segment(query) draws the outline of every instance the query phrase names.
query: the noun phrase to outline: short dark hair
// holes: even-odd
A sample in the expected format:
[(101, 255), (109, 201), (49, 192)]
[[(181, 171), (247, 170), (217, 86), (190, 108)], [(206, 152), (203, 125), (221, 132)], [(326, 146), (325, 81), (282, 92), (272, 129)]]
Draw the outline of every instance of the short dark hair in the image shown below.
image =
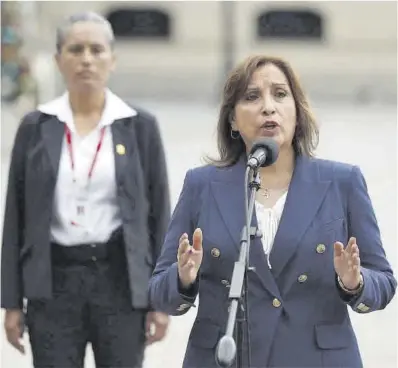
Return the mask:
[(246, 151), (246, 147), (242, 138), (233, 139), (231, 135), (231, 120), (236, 104), (242, 97), (246, 91), (254, 72), (259, 68), (267, 64), (273, 64), (283, 72), (287, 79), (295, 102), (297, 118), (297, 124), (292, 144), (296, 155), (314, 156), (314, 152), (319, 143), (319, 130), (318, 125), (312, 112), (307, 98), (299, 81), (297, 76), (288, 62), (278, 57), (270, 57), (262, 55), (254, 55), (247, 58), (231, 71), (224, 86), (222, 100), (217, 127), (217, 142), (219, 157), (216, 159), (207, 158), (207, 162), (219, 166), (229, 166), (235, 164)]
[(65, 19), (63, 23), (58, 26), (56, 32), (56, 49), (57, 53), (60, 53), (65, 42), (65, 40), (70, 29), (75, 23), (82, 22), (91, 22), (103, 25), (105, 31), (109, 40), (111, 47), (113, 46), (114, 42), (114, 33), (112, 27), (110, 23), (107, 19), (100, 15), (94, 12), (85, 12), (81, 13), (78, 13), (71, 15)]

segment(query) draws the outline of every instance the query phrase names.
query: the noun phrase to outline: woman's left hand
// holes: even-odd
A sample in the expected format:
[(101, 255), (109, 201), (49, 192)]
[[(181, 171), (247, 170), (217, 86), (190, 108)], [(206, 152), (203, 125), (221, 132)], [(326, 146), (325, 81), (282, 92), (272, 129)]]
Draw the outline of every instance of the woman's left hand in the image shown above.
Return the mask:
[(334, 267), (336, 272), (346, 289), (353, 290), (358, 289), (361, 279), (361, 270), (359, 253), (359, 249), (355, 237), (351, 237), (345, 249), (344, 250), (344, 245), (340, 242), (336, 242), (334, 245)]
[(154, 343), (162, 340), (166, 335), (168, 329), (169, 321), (169, 315), (159, 312), (152, 311), (147, 313), (146, 320), (146, 345), (150, 345)]

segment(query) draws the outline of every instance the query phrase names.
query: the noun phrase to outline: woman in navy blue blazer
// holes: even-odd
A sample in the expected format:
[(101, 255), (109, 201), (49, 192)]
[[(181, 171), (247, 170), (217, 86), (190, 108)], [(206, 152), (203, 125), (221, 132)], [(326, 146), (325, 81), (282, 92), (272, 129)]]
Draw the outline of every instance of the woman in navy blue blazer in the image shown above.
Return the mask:
[[(273, 165), (260, 169), (261, 187), (257, 192), (253, 222), (263, 234), (251, 242), (250, 265), (256, 269), (248, 274), (248, 325), (250, 332), (250, 367), (343, 367), (358, 368), (363, 366), (357, 343), (348, 312), (348, 307), (359, 313), (368, 313), (385, 308), (395, 294), (396, 281), (382, 246), (379, 229), (363, 175), (357, 166), (313, 158), (318, 141), (318, 128), (302, 88), (290, 66), (281, 59), (253, 55), (234, 69), (226, 82), (218, 125), (218, 140), (219, 158), (206, 166), (189, 170), (171, 221), (161, 254), (150, 283), (151, 304), (157, 309), (172, 315), (181, 315), (189, 311), (199, 293), (198, 312), (190, 335), (183, 368), (216, 367), (215, 354), (217, 343), (225, 332), (229, 303), (228, 295), (234, 263), (238, 260), (242, 227), (245, 222), (244, 180), (247, 157), (254, 141), (261, 137), (272, 137), (279, 147), (279, 157)], [(249, 366), (245, 358), (243, 366)]]

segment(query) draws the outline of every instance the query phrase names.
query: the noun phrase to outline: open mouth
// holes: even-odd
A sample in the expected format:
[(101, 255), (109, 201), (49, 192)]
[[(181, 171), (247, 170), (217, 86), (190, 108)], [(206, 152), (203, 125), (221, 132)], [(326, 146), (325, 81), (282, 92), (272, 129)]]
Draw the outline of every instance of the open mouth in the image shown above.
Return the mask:
[(278, 124), (274, 122), (267, 122), (262, 125), (262, 128), (268, 130), (272, 130), (278, 127)]

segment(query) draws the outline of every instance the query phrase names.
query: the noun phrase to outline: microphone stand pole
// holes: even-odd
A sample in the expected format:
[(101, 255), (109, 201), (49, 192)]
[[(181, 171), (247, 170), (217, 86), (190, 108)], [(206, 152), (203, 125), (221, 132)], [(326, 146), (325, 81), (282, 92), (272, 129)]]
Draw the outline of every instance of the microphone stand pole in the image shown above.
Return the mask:
[[(250, 367), (250, 343), (247, 298), (248, 294), (247, 275), (249, 271), (255, 271), (249, 264), (250, 240), (258, 236), (257, 228), (250, 228), (254, 207), (256, 191), (260, 188), (260, 177), (257, 169), (247, 167), (245, 179), (245, 213), (246, 223), (241, 233), (240, 252), (239, 259), (234, 265), (230, 289), (229, 293), (230, 307), (225, 335), (219, 341), (216, 351), (216, 361), (220, 367), (231, 367), (236, 358), (236, 368), (243, 368), (243, 355), (245, 344), (246, 346), (248, 368)], [(250, 189), (250, 199), (249, 204), (247, 196), (248, 186)], [(232, 337), (236, 326), (236, 343)], [(249, 176), (252, 178), (247, 186)], [(246, 331), (246, 339), (244, 339), (244, 331)]]

